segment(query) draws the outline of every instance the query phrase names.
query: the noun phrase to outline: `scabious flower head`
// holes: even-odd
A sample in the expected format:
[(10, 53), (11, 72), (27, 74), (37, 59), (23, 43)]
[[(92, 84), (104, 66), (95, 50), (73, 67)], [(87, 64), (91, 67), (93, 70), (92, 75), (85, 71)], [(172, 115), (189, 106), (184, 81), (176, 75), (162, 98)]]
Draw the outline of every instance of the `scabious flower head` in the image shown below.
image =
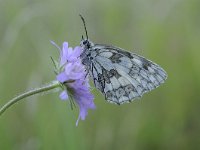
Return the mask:
[(56, 77), (58, 81), (62, 83), (63, 84), (65, 89), (61, 92), (60, 97), (63, 100), (68, 100), (70, 94), (72, 97), (78, 105), (80, 110), (78, 119), (77, 120), (76, 125), (78, 125), (78, 121), (81, 120), (79, 119), (84, 120), (87, 115), (88, 111), (88, 109), (95, 109), (95, 105), (93, 101), (94, 100), (94, 96), (90, 93), (90, 89), (89, 80), (87, 74), (83, 65), (80, 59), (80, 55), (82, 51), (81, 47), (78, 46), (74, 48), (68, 47), (68, 43), (64, 41), (62, 49), (60, 49), (60, 61), (59, 65), (60, 71)]

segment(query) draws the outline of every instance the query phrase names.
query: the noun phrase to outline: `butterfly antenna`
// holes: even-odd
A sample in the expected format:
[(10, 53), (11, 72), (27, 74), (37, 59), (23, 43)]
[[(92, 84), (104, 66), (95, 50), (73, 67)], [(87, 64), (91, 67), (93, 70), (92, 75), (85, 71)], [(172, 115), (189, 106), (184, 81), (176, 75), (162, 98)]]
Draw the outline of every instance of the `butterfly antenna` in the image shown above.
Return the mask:
[(83, 19), (82, 15), (79, 14), (79, 17), (80, 15), (82, 22), (83, 20), (84, 28), (86, 33), (86, 37), (88, 41), (88, 35), (85, 22), (84, 17)]

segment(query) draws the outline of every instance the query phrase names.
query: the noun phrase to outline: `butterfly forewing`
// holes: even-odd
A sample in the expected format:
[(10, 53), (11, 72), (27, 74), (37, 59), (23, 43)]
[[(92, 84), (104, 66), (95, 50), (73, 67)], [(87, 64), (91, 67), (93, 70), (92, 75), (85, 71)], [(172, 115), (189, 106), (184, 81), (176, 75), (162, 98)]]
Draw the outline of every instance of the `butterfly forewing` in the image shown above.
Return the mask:
[(149, 60), (145, 59), (145, 58), (117, 47), (97, 44), (95, 46), (92, 42), (92, 46), (88, 48), (84, 47), (84, 53), (87, 55), (82, 56), (83, 64), (90, 70), (88, 70), (94, 81), (95, 86), (105, 95), (105, 99), (109, 102), (117, 104), (121, 104), (126, 102), (130, 102), (136, 98), (141, 96), (145, 93), (154, 89), (166, 80), (167, 76), (166, 72), (158, 65)]

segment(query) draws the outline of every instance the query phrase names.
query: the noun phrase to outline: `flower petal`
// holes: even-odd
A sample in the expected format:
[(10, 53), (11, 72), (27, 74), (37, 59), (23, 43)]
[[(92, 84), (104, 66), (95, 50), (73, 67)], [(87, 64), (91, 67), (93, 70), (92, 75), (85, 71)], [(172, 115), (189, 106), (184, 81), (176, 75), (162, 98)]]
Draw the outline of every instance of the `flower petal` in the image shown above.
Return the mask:
[(69, 80), (69, 79), (65, 73), (66, 72), (62, 72), (56, 76), (56, 78), (59, 82), (63, 83), (68, 80)]
[(88, 113), (88, 109), (94, 109), (96, 108), (94, 103), (93, 101), (94, 97), (90, 92), (88, 88), (84, 85), (82, 83), (82, 87), (80, 88), (75, 87), (76, 89), (75, 95), (74, 96), (75, 100), (79, 107), (79, 112), (80, 110), (79, 114), (78, 121), (77, 119), (76, 125), (78, 125), (78, 122), (81, 118), (81, 120), (85, 120), (85, 116), (86, 117)]
[(59, 96), (61, 100), (67, 100), (68, 99), (68, 95), (66, 91), (62, 91), (64, 92), (61, 92), (60, 96)]
[(76, 46), (74, 49), (74, 56), (76, 56), (78, 58), (81, 54), (82, 50), (80, 46)]
[(63, 45), (62, 52), (61, 50), (60, 62), (60, 66), (64, 65), (67, 61), (68, 51), (68, 42), (64, 42)]

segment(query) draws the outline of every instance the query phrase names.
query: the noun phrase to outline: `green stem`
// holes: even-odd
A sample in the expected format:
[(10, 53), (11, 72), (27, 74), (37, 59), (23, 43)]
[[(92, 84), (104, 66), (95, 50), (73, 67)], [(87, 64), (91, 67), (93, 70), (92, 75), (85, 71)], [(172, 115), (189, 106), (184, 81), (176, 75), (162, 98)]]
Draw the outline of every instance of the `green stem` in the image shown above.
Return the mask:
[(4, 111), (5, 111), (11, 106), (17, 102), (27, 97), (43, 92), (51, 90), (57, 88), (61, 86), (60, 83), (61, 82), (55, 81), (54, 81), (49, 84), (42, 87), (31, 90), (15, 97), (9, 101), (4, 105), (0, 108), (0, 116), (2, 115)]

